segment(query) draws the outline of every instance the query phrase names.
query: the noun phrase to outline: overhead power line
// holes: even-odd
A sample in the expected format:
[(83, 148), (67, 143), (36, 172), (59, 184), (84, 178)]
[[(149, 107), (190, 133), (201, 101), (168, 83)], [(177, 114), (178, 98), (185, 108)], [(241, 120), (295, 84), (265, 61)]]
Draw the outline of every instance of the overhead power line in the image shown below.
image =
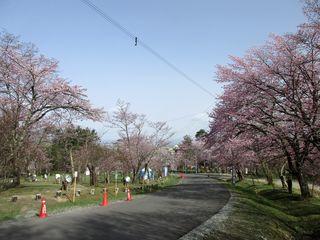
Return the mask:
[(135, 45), (136, 46), (140, 46), (153, 55), (168, 66), (173, 70), (183, 77), (185, 79), (207, 94), (215, 98), (215, 96), (209, 91), (196, 81), (185, 73), (185, 72), (181, 70), (171, 62), (164, 57), (155, 50), (149, 46), (143, 41), (125, 27), (118, 22), (107, 14), (97, 6), (89, 0), (81, 0), (84, 4), (90, 8), (98, 14), (105, 20), (112, 24), (126, 35), (132, 40), (134, 41)]

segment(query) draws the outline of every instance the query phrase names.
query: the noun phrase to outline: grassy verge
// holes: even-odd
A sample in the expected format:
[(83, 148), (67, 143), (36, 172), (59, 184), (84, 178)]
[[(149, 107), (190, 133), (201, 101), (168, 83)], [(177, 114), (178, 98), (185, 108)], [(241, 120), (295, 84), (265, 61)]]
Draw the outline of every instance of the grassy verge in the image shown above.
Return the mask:
[(209, 237), (208, 239), (270, 239), (274, 240), (293, 239), (320, 239), (320, 198), (313, 198), (306, 200), (301, 200), (297, 193), (290, 195), (280, 188), (274, 188), (266, 184), (257, 182), (254, 186), (250, 180), (245, 180), (234, 187), (228, 182), (225, 183), (235, 197), (235, 201), (232, 213), (219, 230), (215, 232), (214, 236)]
[[(61, 212), (74, 207), (81, 207), (98, 205), (102, 200), (104, 184), (100, 184), (96, 187), (91, 187), (85, 182), (76, 186), (81, 190), (80, 196), (76, 198), (75, 204), (70, 201), (73, 191), (72, 187), (60, 198), (55, 197), (56, 192), (61, 186), (51, 181), (46, 182), (42, 181), (37, 182), (24, 182), (18, 187), (10, 189), (0, 192), (0, 221), (3, 221), (21, 218), (32, 217), (36, 216), (38, 214), (40, 207), (40, 201), (35, 201), (35, 194), (39, 193), (46, 198), (47, 204), (47, 210), (49, 215), (54, 213)], [(151, 181), (147, 184), (134, 184), (130, 186), (133, 194), (142, 194), (164, 188), (168, 186), (177, 184), (179, 180), (177, 176), (173, 175), (159, 181)], [(108, 186), (108, 197), (109, 201), (126, 200), (126, 193), (124, 192), (124, 188), (122, 184), (118, 184), (119, 190), (117, 197), (114, 192), (115, 186), (114, 182)], [(18, 202), (11, 202), (11, 196), (18, 196)], [(95, 194), (91, 196), (90, 190), (94, 188), (95, 190)]]

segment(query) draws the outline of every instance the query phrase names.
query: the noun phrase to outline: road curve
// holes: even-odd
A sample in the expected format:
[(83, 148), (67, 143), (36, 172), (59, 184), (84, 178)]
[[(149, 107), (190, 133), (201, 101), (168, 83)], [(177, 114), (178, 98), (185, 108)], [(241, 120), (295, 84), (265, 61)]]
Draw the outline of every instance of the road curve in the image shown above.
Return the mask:
[[(135, 196), (133, 202), (119, 202), (113, 203), (106, 207), (92, 207), (80, 209), (51, 216), (45, 219), (39, 219), (35, 218), (11, 223), (4, 223), (0, 225), (0, 239), (13, 239), (17, 240), (22, 239), (46, 239), (50, 240), (61, 239), (96, 239), (121, 240), (126, 239), (135, 240), (148, 239), (157, 240), (163, 239), (168, 240), (173, 239), (177, 239), (190, 231), (208, 219), (217, 212), (228, 202), (230, 195), (227, 189), (215, 180), (203, 175), (188, 175), (180, 185), (169, 187), (161, 191), (145, 195)], [(51, 207), (47, 206), (49, 212)]]

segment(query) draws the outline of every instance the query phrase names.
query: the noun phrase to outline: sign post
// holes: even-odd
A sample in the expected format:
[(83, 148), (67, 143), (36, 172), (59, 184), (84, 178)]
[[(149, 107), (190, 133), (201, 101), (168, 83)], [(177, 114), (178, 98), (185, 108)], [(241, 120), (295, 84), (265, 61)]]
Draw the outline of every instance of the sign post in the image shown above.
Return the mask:
[(78, 174), (78, 173), (76, 170), (74, 173), (74, 182), (73, 197), (72, 202), (74, 203), (75, 202), (76, 188), (76, 181)]

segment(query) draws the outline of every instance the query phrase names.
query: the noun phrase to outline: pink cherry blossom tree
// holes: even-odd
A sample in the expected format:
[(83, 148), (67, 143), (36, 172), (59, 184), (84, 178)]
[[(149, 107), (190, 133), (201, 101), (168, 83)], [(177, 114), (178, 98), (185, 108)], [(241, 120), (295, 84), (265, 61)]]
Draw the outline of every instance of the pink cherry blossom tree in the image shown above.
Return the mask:
[[(302, 197), (309, 197), (310, 194), (306, 177), (306, 171), (304, 167), (309, 158), (310, 153), (319, 149), (318, 143), (319, 131), (319, 84), (319, 51), (315, 48), (319, 33), (315, 28), (313, 34), (300, 35), (292, 34), (281, 36), (273, 36), (264, 46), (250, 50), (244, 58), (232, 57), (232, 63), (226, 66), (219, 66), (217, 75), (220, 82), (225, 83), (225, 91), (214, 117), (222, 120), (217, 122), (227, 133), (235, 129), (235, 135), (246, 133), (268, 137), (270, 142), (276, 143), (286, 159), (291, 173), (299, 182)], [(213, 123), (211, 136), (217, 129)], [(304, 42), (300, 39), (304, 36)]]
[(108, 122), (110, 123), (110, 127), (118, 129), (119, 138), (115, 144), (116, 144), (120, 158), (123, 164), (123, 168), (132, 173), (133, 177), (133, 181), (135, 181), (141, 168), (148, 169), (148, 165), (152, 162), (159, 151), (170, 143), (169, 141), (172, 136), (171, 130), (166, 122), (152, 122), (148, 121), (145, 115), (137, 114), (130, 111), (130, 104), (122, 101), (118, 101), (117, 106), (117, 110), (113, 112), (112, 116), (109, 117)]
[(0, 33), (0, 118), (6, 118), (10, 117), (10, 123), (8, 126), (10, 129), (8, 145), (9, 150), (4, 161), (12, 167), (12, 173), (17, 177), (17, 184), (20, 184), (20, 175), (24, 170), (21, 164), (25, 156), (22, 150), (33, 134), (39, 128), (52, 125), (67, 119), (90, 119), (96, 121), (102, 119), (103, 110), (92, 107), (86, 95), (86, 90), (80, 86), (72, 85), (60, 76), (58, 70), (58, 61), (48, 58), (40, 54), (34, 45), (21, 42), (17, 37), (7, 33)]

